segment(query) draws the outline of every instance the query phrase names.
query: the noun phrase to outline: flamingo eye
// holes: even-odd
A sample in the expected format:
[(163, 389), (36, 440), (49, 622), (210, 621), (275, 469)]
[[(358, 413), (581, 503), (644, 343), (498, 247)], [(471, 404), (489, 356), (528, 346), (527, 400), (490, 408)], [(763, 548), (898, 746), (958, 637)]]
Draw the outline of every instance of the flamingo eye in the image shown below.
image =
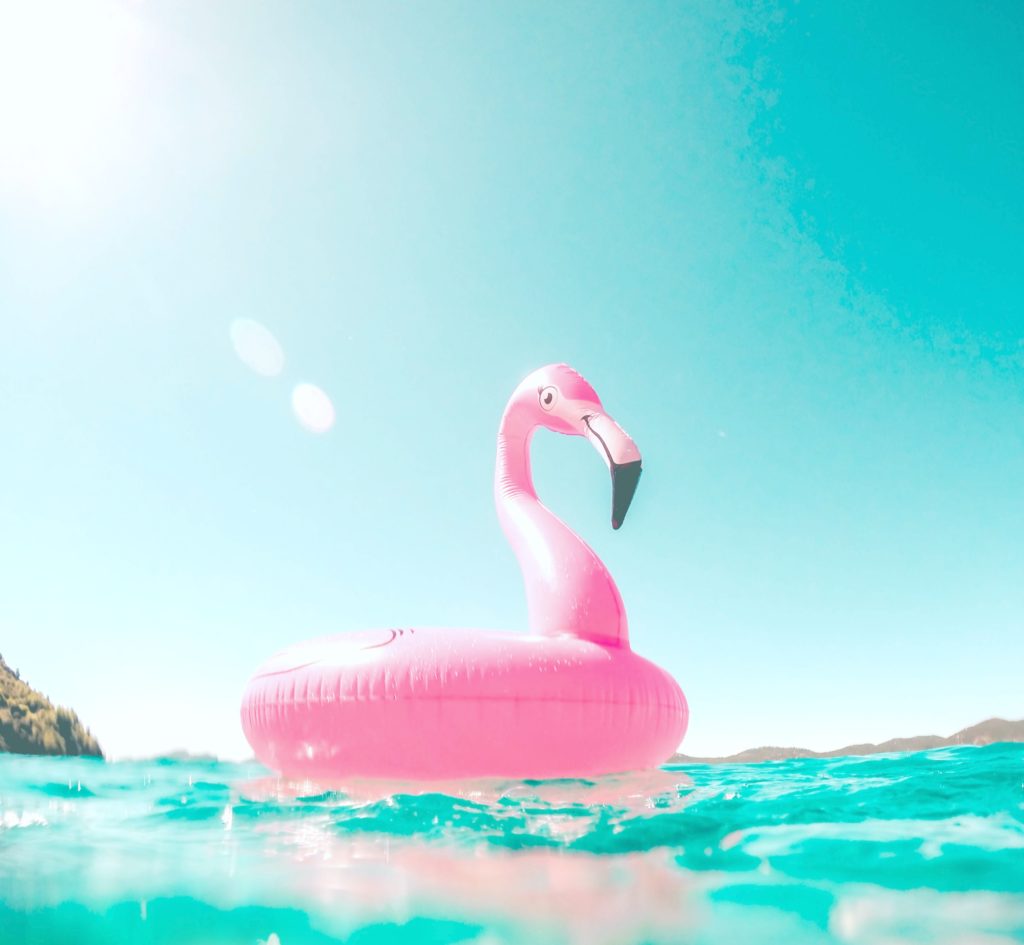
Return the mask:
[(540, 405), (546, 411), (552, 410), (558, 399), (558, 392), (556, 388), (552, 386), (548, 386), (541, 389), (539, 393)]

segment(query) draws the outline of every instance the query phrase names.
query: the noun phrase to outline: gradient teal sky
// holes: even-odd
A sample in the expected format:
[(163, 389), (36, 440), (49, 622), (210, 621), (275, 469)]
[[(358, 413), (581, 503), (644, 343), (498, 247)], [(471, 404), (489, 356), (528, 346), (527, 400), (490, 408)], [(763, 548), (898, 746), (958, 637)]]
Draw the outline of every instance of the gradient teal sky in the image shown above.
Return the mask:
[[(646, 472), (624, 528), (610, 530), (608, 474), (585, 442), (542, 433), (534, 448), (540, 496), (592, 544), (616, 577), (630, 616), (634, 647), (674, 672), (692, 703), (686, 751), (712, 754), (764, 743), (818, 747), (958, 728), (994, 714), (1024, 717), (1024, 59), (1024, 7), (1007, 3), (595, 4), (129, 4), (100, 0), (53, 18), (2, 5), (0, 13), (0, 444), (0, 651), (31, 682), (78, 711), (114, 756), (182, 748), (246, 755), (236, 710), (251, 669), (274, 650), (311, 635), (383, 625), (526, 626), (521, 578), (496, 521), (490, 492), (497, 421), (511, 389), (534, 367), (564, 359), (582, 372), (643, 450)], [(228, 331), (239, 317), (267, 325), (287, 355), (280, 377), (259, 377), (236, 358)], [(338, 411), (334, 429), (317, 436), (295, 422), (289, 398), (300, 381), (322, 386)]]

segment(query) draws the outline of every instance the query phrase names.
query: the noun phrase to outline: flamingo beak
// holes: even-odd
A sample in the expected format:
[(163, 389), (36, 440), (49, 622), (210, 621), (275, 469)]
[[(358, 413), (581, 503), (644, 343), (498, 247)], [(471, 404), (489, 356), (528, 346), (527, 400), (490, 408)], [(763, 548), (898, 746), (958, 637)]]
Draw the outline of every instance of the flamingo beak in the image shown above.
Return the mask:
[(616, 531), (623, 522), (638, 484), (642, 471), (641, 460), (636, 460), (624, 464), (611, 466), (613, 499), (612, 504), (612, 526)]
[(603, 413), (591, 412), (582, 417), (585, 426), (584, 433), (602, 456), (610, 469), (612, 481), (612, 527), (616, 530), (621, 527), (636, 490), (642, 471), (642, 460), (636, 444), (612, 418)]

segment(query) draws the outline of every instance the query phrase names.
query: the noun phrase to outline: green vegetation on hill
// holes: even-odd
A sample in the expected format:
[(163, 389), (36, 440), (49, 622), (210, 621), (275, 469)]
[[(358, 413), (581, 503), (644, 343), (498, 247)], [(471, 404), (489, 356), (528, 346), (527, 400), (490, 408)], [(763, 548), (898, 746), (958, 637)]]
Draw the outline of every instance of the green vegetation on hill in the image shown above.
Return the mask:
[(33, 689), (20, 679), (20, 675), (9, 667), (0, 655), (0, 752), (45, 755), (82, 755), (102, 757), (102, 752), (96, 740), (71, 709), (54, 706), (48, 698)]

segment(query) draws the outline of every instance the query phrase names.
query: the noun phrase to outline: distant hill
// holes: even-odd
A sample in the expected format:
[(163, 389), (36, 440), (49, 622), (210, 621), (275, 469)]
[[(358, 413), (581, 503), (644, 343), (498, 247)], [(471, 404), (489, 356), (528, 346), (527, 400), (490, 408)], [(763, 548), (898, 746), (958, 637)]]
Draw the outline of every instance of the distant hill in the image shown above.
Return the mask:
[(1014, 721), (992, 718), (947, 737), (930, 735), (891, 739), (879, 744), (856, 744), (825, 752), (816, 752), (808, 749), (789, 747), (761, 747), (748, 749), (727, 757), (706, 758), (675, 754), (668, 763), (749, 763), (784, 760), (796, 758), (827, 758), (851, 755), (870, 755), (882, 753), (915, 751), (962, 745), (983, 745), (999, 742), (1024, 742), (1024, 720)]
[(48, 698), (33, 689), (0, 657), (0, 752), (42, 755), (81, 755), (102, 757), (103, 753), (95, 738), (81, 723), (75, 712), (63, 707), (55, 707)]

